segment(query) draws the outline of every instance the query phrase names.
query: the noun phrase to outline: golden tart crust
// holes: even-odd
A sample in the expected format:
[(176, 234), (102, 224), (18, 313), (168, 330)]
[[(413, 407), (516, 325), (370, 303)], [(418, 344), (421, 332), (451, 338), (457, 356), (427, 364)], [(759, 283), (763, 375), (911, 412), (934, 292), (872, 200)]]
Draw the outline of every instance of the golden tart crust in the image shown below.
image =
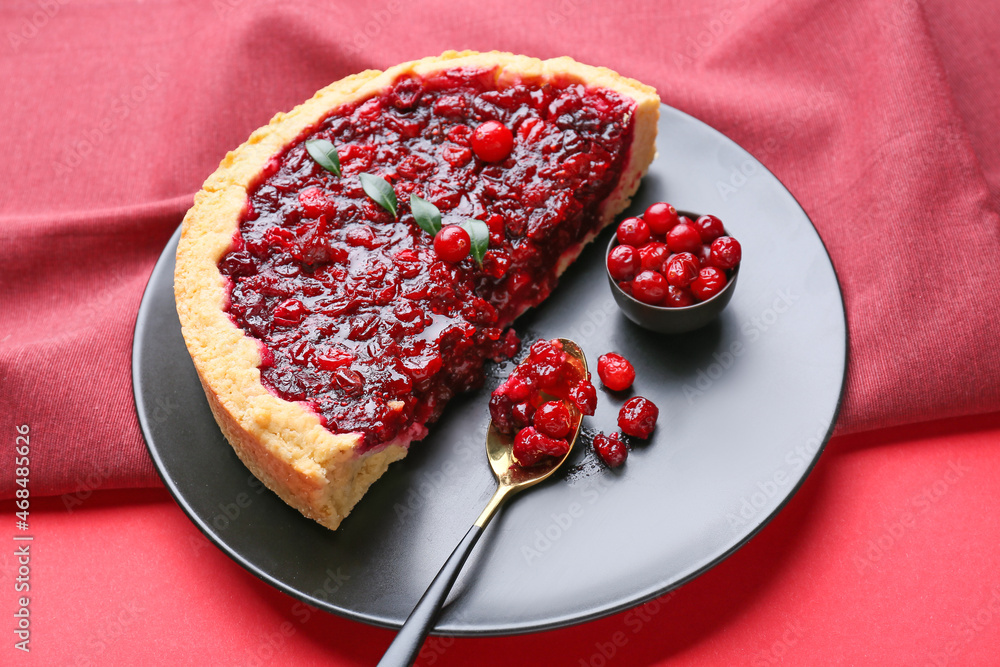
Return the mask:
[[(283, 400), (266, 389), (260, 381), (260, 344), (237, 327), (226, 312), (227, 282), (218, 269), (219, 260), (230, 249), (252, 188), (268, 161), (290, 143), (295, 143), (337, 107), (377, 95), (404, 75), (422, 76), (457, 67), (495, 69), (498, 84), (507, 81), (547, 81), (573, 79), (592, 87), (610, 89), (636, 102), (634, 128), (629, 158), (618, 185), (601, 206), (601, 228), (626, 207), (653, 158), (660, 101), (654, 89), (605, 69), (584, 65), (566, 57), (542, 60), (506, 53), (447, 52), (441, 55), (401, 64), (384, 71), (368, 70), (331, 84), (288, 113), (277, 113), (267, 126), (255, 130), (244, 144), (227, 154), (216, 171), (205, 182), (183, 222), (175, 269), (175, 297), (183, 335), (214, 415), (228, 441), (251, 472), (289, 504), (330, 529), (336, 529), (373, 482), (384, 473), (389, 464), (404, 457), (409, 443), (427, 434), (423, 424), (414, 424), (391, 442), (372, 450), (361, 451), (359, 434), (335, 434), (325, 428), (317, 414), (299, 404)], [(559, 259), (559, 273), (580, 253), (582, 245), (567, 250)]]

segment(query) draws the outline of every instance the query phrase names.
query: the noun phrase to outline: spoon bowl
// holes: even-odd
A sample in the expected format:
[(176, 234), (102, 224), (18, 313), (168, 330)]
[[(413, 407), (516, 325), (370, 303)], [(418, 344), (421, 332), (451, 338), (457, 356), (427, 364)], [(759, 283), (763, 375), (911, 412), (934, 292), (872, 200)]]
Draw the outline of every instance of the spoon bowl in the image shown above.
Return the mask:
[[(484, 527), (499, 507), (511, 494), (534, 485), (548, 478), (559, 468), (572, 452), (580, 430), (582, 415), (574, 405), (568, 405), (571, 417), (571, 436), (569, 440), (569, 448), (563, 457), (528, 467), (522, 467), (515, 462), (513, 455), (514, 436), (503, 433), (496, 428), (491, 419), (486, 438), (486, 450), (491, 467), (498, 482), (498, 488), (475, 524)], [(567, 362), (574, 370), (573, 380), (579, 381), (587, 378), (588, 370), (585, 354), (573, 340), (558, 338), (569, 358)], [(557, 398), (543, 393), (546, 398)]]
[[(569, 405), (571, 419), (571, 435), (567, 452), (561, 458), (543, 462), (529, 467), (522, 467), (515, 460), (513, 454), (514, 436), (500, 432), (491, 421), (487, 432), (486, 443), (487, 456), (498, 483), (496, 490), (477, 520), (453, 552), (419, 601), (379, 663), (380, 667), (412, 665), (434, 624), (447, 597), (462, 567), (489, 521), (510, 496), (519, 491), (537, 484), (550, 477), (565, 461), (572, 451), (580, 431), (582, 415), (575, 406)], [(567, 362), (573, 370), (571, 381), (587, 379), (588, 369), (585, 354), (573, 340), (559, 338), (559, 340), (568, 356)]]

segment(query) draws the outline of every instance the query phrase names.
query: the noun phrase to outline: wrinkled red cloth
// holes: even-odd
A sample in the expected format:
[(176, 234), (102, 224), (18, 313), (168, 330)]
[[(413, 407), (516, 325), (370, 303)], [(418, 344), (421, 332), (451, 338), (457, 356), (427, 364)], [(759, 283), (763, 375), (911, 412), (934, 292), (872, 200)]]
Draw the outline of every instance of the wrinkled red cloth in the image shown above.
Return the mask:
[[(342, 76), (452, 49), (507, 50), (544, 58), (563, 55), (606, 66), (655, 86), (664, 101), (712, 125), (751, 151), (787, 185), (814, 221), (834, 260), (846, 299), (851, 345), (847, 389), (837, 431), (844, 433), (936, 418), (1000, 410), (999, 283), (994, 276), (1000, 255), (1000, 5), (983, 1), (777, 0), (650, 0), (625, 7), (593, 0), (517, 1), (494, 6), (468, 0), (429, 3), (375, 2), (294, 6), (248, 0), (163, 3), (7, 0), (0, 9), (0, 119), (0, 314), (0, 421), (14, 440), (14, 425), (30, 424), (32, 494), (158, 484), (140, 435), (131, 397), (130, 349), (136, 311), (151, 268), (207, 174), (257, 127)], [(13, 457), (0, 457), (0, 496), (13, 494)]]

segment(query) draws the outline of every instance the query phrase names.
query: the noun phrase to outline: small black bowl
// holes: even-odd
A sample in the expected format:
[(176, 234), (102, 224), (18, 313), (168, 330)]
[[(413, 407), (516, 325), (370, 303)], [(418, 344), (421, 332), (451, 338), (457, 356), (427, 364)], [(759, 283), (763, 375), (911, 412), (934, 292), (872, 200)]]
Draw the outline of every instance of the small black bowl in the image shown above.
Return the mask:
[[(727, 285), (720, 292), (708, 300), (685, 307), (667, 307), (650, 305), (636, 299), (621, 289), (610, 273), (607, 267), (607, 258), (613, 248), (618, 245), (617, 234), (611, 238), (605, 257), (606, 274), (616, 303), (628, 318), (640, 326), (656, 332), (670, 334), (687, 332), (703, 327), (719, 316), (732, 298), (739, 273), (740, 265), (729, 273)], [(679, 215), (684, 215), (694, 220), (701, 216), (683, 211), (678, 211)]]

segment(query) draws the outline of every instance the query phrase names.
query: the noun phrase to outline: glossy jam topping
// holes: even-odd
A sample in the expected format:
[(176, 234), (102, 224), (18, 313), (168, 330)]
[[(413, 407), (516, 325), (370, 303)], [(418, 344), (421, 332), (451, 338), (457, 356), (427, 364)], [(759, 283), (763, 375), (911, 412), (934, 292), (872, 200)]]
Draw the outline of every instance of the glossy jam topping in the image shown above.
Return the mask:
[[(423, 80), (404, 78), (378, 96), (337, 109), (310, 133), (272, 159), (253, 188), (232, 249), (218, 263), (232, 285), (228, 313), (239, 327), (262, 342), (261, 380), (266, 387), (285, 400), (307, 402), (334, 433), (361, 433), (368, 448), (391, 440), (410, 425), (435, 419), (451, 395), (482, 384), (484, 360), (510, 358), (519, 346), (515, 334), (504, 330), (523, 309), (540, 303), (555, 286), (558, 256), (579, 244), (598, 224), (596, 209), (617, 184), (631, 139), (633, 103), (608, 90), (590, 89), (569, 81), (559, 85), (516, 84), (496, 89), (494, 72), (456, 68)], [(471, 256), (451, 264), (436, 254), (432, 237), (417, 226), (409, 209), (409, 194), (417, 194), (439, 207), (445, 226), (471, 217), (486, 222), (490, 232), (489, 248), (480, 267)], [(365, 195), (358, 178), (364, 172), (380, 176), (392, 185), (399, 203), (397, 219)], [(338, 150), (342, 173), (339, 178), (320, 167), (304, 149), (305, 139), (329, 139)], [(505, 158), (504, 134), (492, 125), (487, 148), (472, 142), (475, 129), (492, 120), (509, 129), (514, 142)]]

